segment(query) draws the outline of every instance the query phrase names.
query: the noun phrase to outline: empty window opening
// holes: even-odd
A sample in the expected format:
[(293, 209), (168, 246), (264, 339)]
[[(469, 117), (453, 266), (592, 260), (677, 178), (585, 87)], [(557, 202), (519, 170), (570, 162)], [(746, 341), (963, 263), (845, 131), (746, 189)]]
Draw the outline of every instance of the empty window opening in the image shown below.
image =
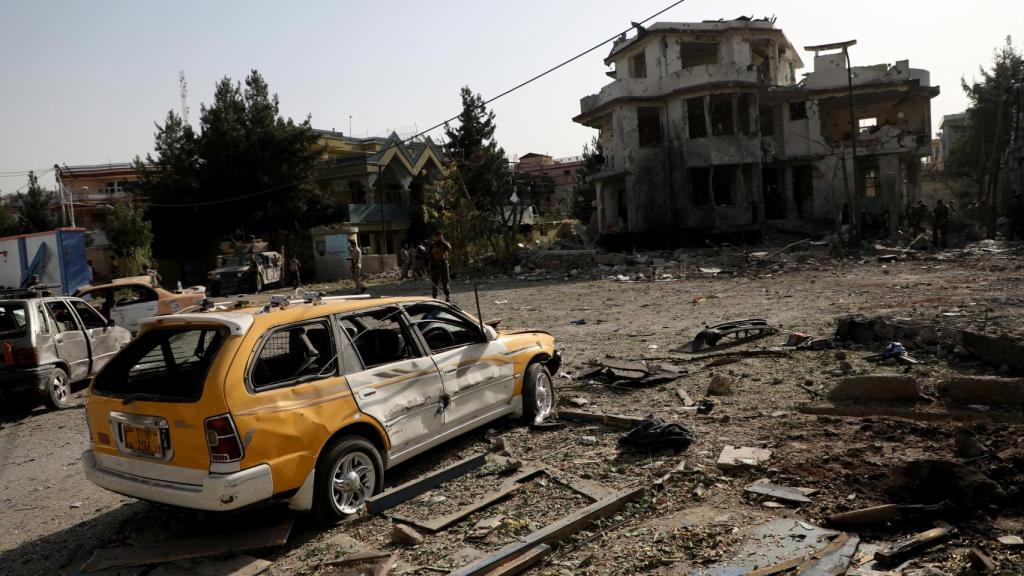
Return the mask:
[(755, 133), (753, 129), (754, 124), (751, 120), (752, 111), (754, 110), (754, 96), (751, 94), (740, 94), (738, 100), (738, 111), (739, 129), (742, 134), (750, 135)]
[(640, 79), (647, 78), (647, 65), (645, 52), (640, 52), (629, 59), (630, 77)]
[(803, 102), (793, 102), (789, 104), (790, 116), (791, 121), (803, 120), (807, 119), (807, 105), (805, 101)]
[(718, 61), (718, 44), (713, 42), (682, 42), (680, 48), (680, 56), (683, 69), (706, 65), (715, 65)]
[(870, 168), (865, 170), (862, 177), (863, 181), (863, 192), (865, 198), (875, 198), (878, 196), (879, 182), (877, 169), (873, 168)]
[(637, 110), (637, 117), (639, 137), (639, 146), (643, 147), (650, 146), (659, 146), (662, 142), (662, 135), (659, 109), (654, 107), (639, 107)]
[(735, 132), (733, 110), (733, 95), (713, 95), (710, 100), (710, 105), (712, 129), (712, 134), (718, 136), (733, 135)]
[(690, 185), (693, 204), (696, 207), (706, 207), (711, 205), (711, 188), (710, 183), (711, 177), (710, 168), (690, 168)]
[(871, 118), (863, 118), (858, 120), (858, 124), (859, 132), (863, 133), (868, 132), (872, 132), (876, 128), (878, 124), (878, 120), (875, 116)]
[(697, 139), (707, 137), (707, 127), (705, 110), (703, 97), (687, 98), (687, 112), (689, 135), (689, 139)]
[(762, 136), (774, 136), (775, 132), (774, 111), (771, 107), (761, 106), (758, 113), (759, 117), (760, 131)]
[(712, 192), (715, 205), (720, 206), (730, 206), (735, 204), (734, 191), (736, 180), (737, 171), (734, 167), (720, 166), (716, 166), (712, 174)]

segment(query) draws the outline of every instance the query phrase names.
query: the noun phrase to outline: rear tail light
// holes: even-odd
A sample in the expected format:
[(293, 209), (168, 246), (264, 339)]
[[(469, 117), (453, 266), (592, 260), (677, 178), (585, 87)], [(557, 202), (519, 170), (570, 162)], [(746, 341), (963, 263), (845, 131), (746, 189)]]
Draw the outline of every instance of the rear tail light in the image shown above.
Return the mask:
[(244, 452), (237, 430), (230, 415), (222, 415), (206, 419), (205, 427), (211, 462), (217, 463), (234, 462), (242, 459)]
[(14, 358), (14, 345), (10, 342), (5, 342), (3, 345), (3, 355), (4, 361), (7, 366), (13, 366), (15, 361)]

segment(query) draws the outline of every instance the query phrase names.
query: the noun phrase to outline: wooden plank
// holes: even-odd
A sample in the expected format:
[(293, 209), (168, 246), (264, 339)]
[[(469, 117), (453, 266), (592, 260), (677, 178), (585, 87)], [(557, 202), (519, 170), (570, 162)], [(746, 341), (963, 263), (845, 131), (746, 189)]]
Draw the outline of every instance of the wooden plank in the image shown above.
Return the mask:
[(798, 567), (797, 573), (803, 576), (841, 576), (846, 574), (855, 554), (860, 541), (859, 537), (844, 533), (839, 536), (828, 545), (814, 554)]
[(592, 423), (599, 423), (608, 426), (628, 429), (632, 429), (639, 425), (644, 420), (641, 418), (634, 418), (626, 416), (584, 412), (560, 409), (558, 412), (558, 417), (565, 420)]
[(791, 570), (797, 567), (804, 561), (803, 557), (799, 558), (795, 558), (770, 566), (756, 569), (750, 572), (745, 573), (744, 576), (773, 576), (777, 574)]
[(932, 529), (898, 541), (875, 552), (874, 559), (884, 565), (893, 565), (930, 547), (945, 541), (956, 533), (955, 529), (948, 525), (941, 525)]
[(213, 535), (152, 544), (142, 547), (126, 547), (99, 549), (81, 566), (80, 572), (92, 572), (112, 568), (150, 565), (174, 561), (211, 556), (235, 552), (241, 552), (283, 545), (288, 539), (294, 522), (293, 518), (289, 517), (273, 525), (261, 528), (254, 528), (239, 532), (220, 535)]
[(521, 573), (533, 567), (541, 562), (544, 558), (550, 554), (552, 550), (550, 546), (546, 544), (542, 544), (527, 551), (523, 554), (485, 573), (485, 576), (513, 576)]
[(487, 454), (479, 454), (467, 458), (435, 472), (425, 475), (367, 499), (366, 504), (367, 511), (372, 514), (378, 514), (425, 493), (435, 487), (464, 475), (483, 466), (487, 460)]
[(941, 505), (928, 506), (920, 505), (904, 505), (886, 504), (852, 511), (834, 514), (827, 518), (827, 523), (831, 526), (862, 526), (930, 512), (942, 511), (945, 507)]
[(488, 493), (472, 503), (450, 514), (428, 520), (421, 520), (396, 514), (390, 515), (393, 520), (403, 522), (431, 532), (441, 531), (476, 512), (503, 500), (508, 497), (524, 485), (520, 483), (512, 482), (504, 485), (498, 489)]
[(683, 403), (685, 407), (692, 407), (696, 405), (696, 404), (688, 394), (684, 387), (680, 387), (675, 391)]
[(618, 493), (610, 498), (604, 499), (530, 534), (518, 542), (514, 542), (500, 549), (493, 554), (454, 571), (451, 576), (476, 576), (484, 574), (511, 559), (516, 558), (540, 544), (550, 544), (571, 535), (596, 520), (615, 513), (631, 501), (641, 496), (645, 491), (645, 487), (641, 486)]

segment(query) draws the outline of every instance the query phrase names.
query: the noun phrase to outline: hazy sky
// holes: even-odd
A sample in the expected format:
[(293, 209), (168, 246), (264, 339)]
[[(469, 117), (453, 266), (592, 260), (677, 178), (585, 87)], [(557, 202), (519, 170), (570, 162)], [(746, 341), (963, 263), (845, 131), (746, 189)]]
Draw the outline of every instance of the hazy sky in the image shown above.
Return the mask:
[[(311, 113), (314, 126), (348, 132), (350, 114), (356, 136), (426, 128), (459, 112), (458, 88), (465, 85), (489, 97), (669, 6), (672, 0), (520, 0), (516, 2), (453, 0), (373, 2), (359, 1), (212, 1), (0, 0), (0, 190), (9, 194), (25, 184), (25, 175), (12, 173), (54, 166), (125, 161), (151, 150), (155, 122), (180, 105), (178, 71), (186, 72), (192, 123), (198, 120), (200, 103), (210, 101), (215, 81), (225, 75), (241, 80), (252, 67), (259, 70), (280, 97), (282, 114), (300, 119)], [(661, 17), (659, 21), (696, 21), (749, 15), (778, 17), (777, 24), (797, 47), (857, 38), (852, 54), (855, 66), (909, 59), (913, 67), (929, 69), (943, 93), (933, 101), (933, 119), (966, 108), (959, 79), (973, 77), (1009, 33), (1024, 33), (1024, 0), (978, 0), (968, 3), (945, 0), (860, 0), (856, 2), (733, 0), (689, 0)], [(606, 84), (605, 47), (544, 79), (495, 103), (499, 142), (511, 153), (542, 152), (557, 156), (576, 155), (594, 132), (570, 121), (579, 111), (579, 99)]]

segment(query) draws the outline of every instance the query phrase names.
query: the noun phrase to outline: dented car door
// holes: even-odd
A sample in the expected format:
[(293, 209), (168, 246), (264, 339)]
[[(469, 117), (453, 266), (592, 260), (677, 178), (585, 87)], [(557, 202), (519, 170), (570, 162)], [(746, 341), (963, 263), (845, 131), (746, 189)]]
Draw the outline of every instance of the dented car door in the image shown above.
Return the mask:
[(499, 410), (505, 409), (513, 399), (514, 385), (514, 365), (504, 344), (496, 340), (489, 340), (478, 324), (455, 309), (440, 304), (425, 303), (409, 306), (406, 310), (430, 351), (432, 359), (440, 372), (450, 403), (445, 412), (445, 428), (452, 430)]
[(392, 458), (400, 458), (403, 453), (429, 442), (441, 432), (444, 426), (443, 413), (448, 401), (440, 375), (431, 359), (422, 352), (399, 308), (390, 307), (355, 316), (338, 318), (342, 362), (356, 402), (362, 412), (376, 419), (385, 429), (391, 442)]

